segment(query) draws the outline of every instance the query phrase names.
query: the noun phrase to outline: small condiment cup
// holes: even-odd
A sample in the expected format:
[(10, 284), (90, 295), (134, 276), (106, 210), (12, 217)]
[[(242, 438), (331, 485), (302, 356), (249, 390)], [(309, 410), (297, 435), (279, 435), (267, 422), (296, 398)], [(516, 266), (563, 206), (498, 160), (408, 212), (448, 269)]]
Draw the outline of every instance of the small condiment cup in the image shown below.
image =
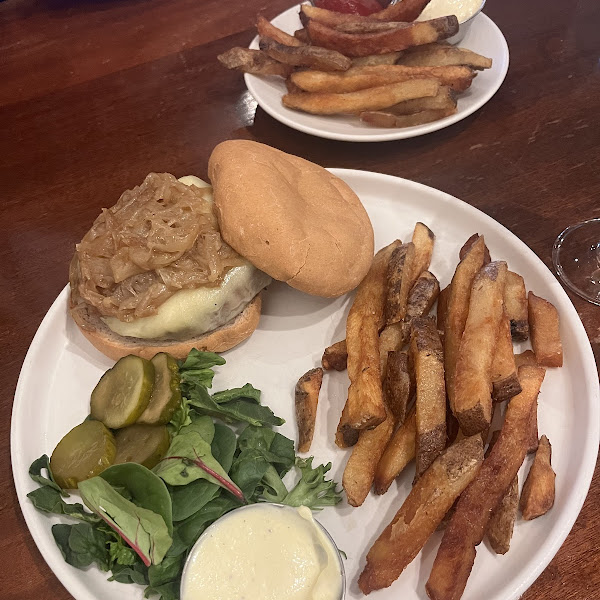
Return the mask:
[(477, 17), (484, 7), (486, 0), (482, 0), (481, 4), (477, 10), (474, 14), (464, 21), (459, 23), (459, 29), (457, 33), (453, 36), (443, 41), (452, 45), (456, 45), (460, 43), (463, 39), (467, 33), (471, 26), (475, 18)]

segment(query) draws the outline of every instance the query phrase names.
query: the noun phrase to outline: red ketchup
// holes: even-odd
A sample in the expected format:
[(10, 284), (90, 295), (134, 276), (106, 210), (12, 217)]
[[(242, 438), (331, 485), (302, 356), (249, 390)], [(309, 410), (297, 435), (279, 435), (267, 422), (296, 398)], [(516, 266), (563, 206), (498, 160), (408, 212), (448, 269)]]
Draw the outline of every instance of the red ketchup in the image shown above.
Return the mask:
[(321, 8), (341, 13), (348, 13), (366, 16), (382, 10), (382, 4), (377, 0), (315, 0), (314, 5)]

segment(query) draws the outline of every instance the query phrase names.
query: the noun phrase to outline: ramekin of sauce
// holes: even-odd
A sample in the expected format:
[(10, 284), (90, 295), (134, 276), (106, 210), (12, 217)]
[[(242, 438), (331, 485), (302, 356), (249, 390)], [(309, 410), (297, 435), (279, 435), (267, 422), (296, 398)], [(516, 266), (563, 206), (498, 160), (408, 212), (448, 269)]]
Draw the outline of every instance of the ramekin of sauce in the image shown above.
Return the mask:
[(457, 44), (464, 38), (474, 19), (481, 11), (485, 4), (485, 0), (431, 0), (424, 9), (418, 18), (419, 21), (432, 19), (449, 15), (456, 15), (459, 23), (459, 29), (458, 33), (443, 41), (452, 44)]
[(277, 504), (260, 503), (244, 506), (229, 513), (211, 525), (200, 537), (190, 552), (183, 572), (181, 586), (181, 600), (343, 600), (345, 593), (345, 578), (342, 558), (332, 538), (322, 525), (313, 519), (310, 509), (303, 507), (296, 508)]

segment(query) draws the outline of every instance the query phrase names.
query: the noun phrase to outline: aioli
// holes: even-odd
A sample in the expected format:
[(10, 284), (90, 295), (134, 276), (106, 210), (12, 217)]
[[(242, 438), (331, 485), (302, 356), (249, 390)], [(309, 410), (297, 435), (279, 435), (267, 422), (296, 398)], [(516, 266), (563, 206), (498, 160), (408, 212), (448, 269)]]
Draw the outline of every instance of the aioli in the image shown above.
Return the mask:
[(456, 15), (459, 23), (463, 23), (476, 13), (481, 7), (483, 0), (431, 0), (416, 20), (420, 21), (427, 20), (450, 15)]
[(305, 507), (296, 508), (265, 504), (255, 504), (234, 511), (213, 524), (201, 537), (190, 554), (182, 579), (181, 600), (319, 600), (341, 600), (343, 576), (338, 552), (313, 518), (310, 510)]

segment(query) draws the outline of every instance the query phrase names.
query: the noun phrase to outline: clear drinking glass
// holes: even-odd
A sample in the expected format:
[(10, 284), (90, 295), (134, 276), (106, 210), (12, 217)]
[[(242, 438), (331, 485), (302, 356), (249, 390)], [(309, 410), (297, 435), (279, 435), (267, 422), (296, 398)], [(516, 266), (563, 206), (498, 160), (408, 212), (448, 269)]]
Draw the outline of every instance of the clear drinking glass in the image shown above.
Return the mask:
[(561, 280), (574, 292), (589, 302), (600, 306), (600, 216), (568, 227), (558, 236), (553, 246), (552, 259), (557, 273)]

